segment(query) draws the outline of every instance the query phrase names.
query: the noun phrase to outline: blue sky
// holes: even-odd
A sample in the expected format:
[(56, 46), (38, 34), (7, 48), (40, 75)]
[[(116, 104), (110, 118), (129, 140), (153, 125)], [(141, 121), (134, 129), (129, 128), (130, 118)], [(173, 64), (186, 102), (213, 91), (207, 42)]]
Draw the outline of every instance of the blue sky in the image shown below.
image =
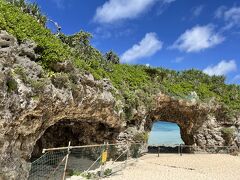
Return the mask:
[(30, 0), (36, 1), (47, 16), (60, 24), (64, 33), (69, 34), (74, 34), (82, 29), (93, 34), (92, 45), (99, 49), (103, 53), (113, 49), (120, 57), (123, 63), (136, 64), (144, 64), (152, 66), (161, 66), (167, 68), (178, 70), (183, 70), (192, 68), (199, 69), (210, 75), (226, 75), (228, 83), (240, 83), (240, 3), (236, 0), (160, 0), (87, 0), (84, 1), (76, 0), (39, 0)]
[(155, 122), (152, 127), (152, 129), (149, 135), (148, 144), (152, 145), (163, 144), (169, 144), (167, 145), (174, 144), (182, 144), (184, 143), (181, 138), (180, 131), (180, 129), (178, 125), (174, 123), (165, 122), (163, 121), (158, 121), (160, 122)]

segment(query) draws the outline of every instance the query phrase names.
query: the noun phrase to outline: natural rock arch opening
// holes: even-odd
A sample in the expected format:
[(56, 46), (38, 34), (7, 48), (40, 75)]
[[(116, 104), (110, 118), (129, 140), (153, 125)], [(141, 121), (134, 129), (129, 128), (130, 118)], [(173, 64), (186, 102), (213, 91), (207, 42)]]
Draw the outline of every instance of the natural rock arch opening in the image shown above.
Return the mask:
[(115, 142), (116, 138), (120, 132), (119, 128), (114, 128), (102, 122), (87, 120), (74, 120), (64, 119), (59, 121), (53, 125), (47, 128), (43, 135), (38, 139), (33, 148), (31, 155), (30, 161), (34, 160), (42, 155), (42, 150), (47, 148), (66, 147), (71, 140), (71, 146), (77, 146), (95, 144), (101, 144), (107, 141), (111, 143)]
[(151, 129), (148, 140), (148, 146), (157, 145), (170, 145), (170, 146), (184, 143), (181, 137), (181, 131), (179, 125), (175, 123), (171, 123), (163, 120), (159, 120), (155, 122), (154, 122)]
[(152, 127), (153, 123), (161, 120), (167, 122), (175, 123), (179, 126), (180, 130), (181, 137), (185, 144), (188, 145), (193, 145), (195, 144), (200, 145), (196, 136), (197, 135), (199, 130), (203, 125), (209, 118), (208, 116), (211, 111), (211, 109), (206, 105), (202, 105), (201, 103), (197, 103), (194, 99), (191, 101), (181, 100), (168, 96), (164, 94), (160, 93), (156, 98), (156, 103), (154, 108), (148, 114), (145, 119), (144, 128), (145, 132), (150, 132)]
[[(180, 132), (180, 136), (182, 140), (185, 143), (183, 144), (189, 145), (193, 145), (195, 143), (193, 134), (190, 132), (188, 132), (188, 126), (184, 126), (184, 125), (179, 123), (179, 121), (170, 120), (166, 119), (168, 120), (160, 120), (156, 119), (158, 120), (151, 120), (146, 122), (145, 127), (145, 131), (149, 133), (150, 133), (152, 129), (154, 124), (157, 122), (163, 122), (172, 123), (176, 124), (179, 128)], [(180, 121), (182, 121), (181, 119)]]

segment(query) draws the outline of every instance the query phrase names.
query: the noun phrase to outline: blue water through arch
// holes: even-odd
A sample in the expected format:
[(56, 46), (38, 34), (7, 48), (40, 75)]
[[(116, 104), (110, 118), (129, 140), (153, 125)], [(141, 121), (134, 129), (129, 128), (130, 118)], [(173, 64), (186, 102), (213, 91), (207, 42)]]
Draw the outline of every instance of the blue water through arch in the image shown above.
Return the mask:
[(184, 144), (184, 143), (181, 138), (179, 126), (175, 123), (166, 122), (162, 121), (158, 121), (153, 124), (152, 129), (149, 135), (148, 144), (149, 145), (158, 145), (163, 144), (167, 145), (180, 144)]

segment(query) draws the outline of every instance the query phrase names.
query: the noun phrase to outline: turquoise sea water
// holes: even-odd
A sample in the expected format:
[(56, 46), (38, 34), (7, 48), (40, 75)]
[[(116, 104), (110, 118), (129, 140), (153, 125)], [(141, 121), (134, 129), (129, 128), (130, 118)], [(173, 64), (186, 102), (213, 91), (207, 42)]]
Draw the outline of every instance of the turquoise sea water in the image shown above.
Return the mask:
[(180, 131), (180, 129), (178, 125), (174, 123), (164, 122), (159, 122), (161, 121), (154, 123), (151, 131), (149, 136), (148, 143), (150, 145), (167, 144), (167, 145), (176, 144), (180, 144), (180, 143), (184, 144), (184, 143), (181, 138)]

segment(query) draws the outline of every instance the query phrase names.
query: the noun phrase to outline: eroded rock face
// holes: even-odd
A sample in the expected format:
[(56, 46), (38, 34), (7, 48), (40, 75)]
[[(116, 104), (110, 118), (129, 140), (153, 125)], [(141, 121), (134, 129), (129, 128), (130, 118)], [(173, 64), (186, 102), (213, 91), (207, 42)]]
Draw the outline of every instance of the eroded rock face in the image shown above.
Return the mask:
[[(210, 103), (206, 104), (200, 103), (195, 99), (190, 101), (175, 99), (166, 95), (161, 93), (154, 95), (155, 99), (155, 103), (152, 109), (148, 111), (144, 105), (133, 111), (133, 119), (121, 119), (123, 111), (124, 103), (114, 98), (111, 92), (113, 88), (110, 82), (105, 79), (100, 81), (96, 81), (91, 74), (85, 74), (74, 68), (69, 61), (53, 64), (51, 68), (55, 70), (55, 75), (47, 74), (36, 61), (38, 56), (33, 50), (37, 47), (34, 43), (29, 41), (19, 44), (16, 39), (5, 32), (1, 31), (0, 36), (0, 177), (7, 180), (16, 179), (26, 179), (30, 168), (28, 161), (30, 160), (31, 155), (38, 155), (42, 148), (64, 145), (69, 139), (76, 145), (95, 143), (100, 143), (106, 140), (113, 142), (134, 140), (135, 135), (145, 131), (149, 132), (154, 121), (163, 120), (176, 123), (180, 126), (182, 138), (186, 144), (195, 144), (199, 146), (214, 145), (221, 145), (225, 144), (221, 129), (227, 125), (218, 120), (225, 117), (218, 115), (222, 108)], [(239, 118), (226, 126), (237, 129), (240, 124)], [(197, 95), (193, 93), (193, 97), (197, 99)]]
[(77, 146), (93, 144), (101, 144), (105, 141), (110, 143), (114, 143), (118, 135), (120, 130), (114, 127), (110, 127), (106, 124), (100, 122), (94, 121), (84, 120), (80, 121), (79, 119), (78, 121), (66, 119), (58, 122), (52, 126), (50, 126), (36, 143), (36, 144), (32, 153), (31, 159), (33, 160), (41, 156), (43, 148), (52, 148), (57, 147), (68, 146), (68, 142), (70, 141), (72, 146)]
[(213, 112), (218, 108), (211, 105), (201, 103), (197, 103), (195, 100), (191, 101), (190, 101), (175, 99), (160, 93), (156, 98), (157, 104), (156, 103), (156, 108), (153, 110), (149, 116), (149, 118), (153, 121), (160, 119), (165, 120), (176, 123), (179, 125), (181, 132), (181, 136), (184, 142), (189, 145), (193, 145), (196, 141), (195, 137), (194, 137), (196, 130), (203, 126), (203, 125), (208, 119), (208, 115), (212, 112)]
[[(0, 109), (0, 175), (2, 179), (24, 179), (28, 176), (29, 164), (25, 161), (29, 160), (35, 144), (38, 139), (44, 134), (45, 130), (59, 121), (66, 119), (82, 122), (89, 122), (102, 124), (110, 128), (120, 130), (121, 123), (118, 112), (115, 111), (115, 100), (109, 90), (104, 89), (104, 81), (96, 81), (89, 75), (82, 75), (75, 69), (71, 71), (74, 78), (73, 82), (64, 81), (69, 79), (66, 74), (60, 74), (49, 77), (45, 75), (41, 66), (34, 62), (37, 56), (34, 52), (35, 43), (28, 42), (19, 45), (16, 39), (5, 32), (1, 32), (0, 37), (0, 45), (1, 43), (0, 55)], [(87, 131), (84, 126), (80, 126), (78, 131), (82, 132)]]
[[(214, 102), (216, 101), (211, 101), (208, 103), (203, 103), (194, 98), (190, 100), (177, 99), (162, 93), (160, 93), (155, 96), (155, 104), (153, 109), (148, 112), (140, 108), (140, 110), (136, 110), (134, 120), (130, 123), (125, 131), (120, 133), (119, 138), (120, 141), (126, 139), (134, 139), (134, 135), (145, 132), (150, 132), (151, 129), (154, 122), (159, 121), (164, 121), (176, 123), (179, 125), (182, 139), (186, 145), (196, 145), (201, 148), (205, 150), (211, 146), (234, 146), (238, 145), (237, 137), (237, 133), (239, 126), (239, 118), (234, 118), (230, 120), (227, 120), (228, 124), (227, 124), (222, 120), (226, 117), (221, 113), (222, 107)], [(225, 127), (232, 130), (234, 133), (228, 136), (233, 136), (229, 139), (225, 139), (222, 131)]]

